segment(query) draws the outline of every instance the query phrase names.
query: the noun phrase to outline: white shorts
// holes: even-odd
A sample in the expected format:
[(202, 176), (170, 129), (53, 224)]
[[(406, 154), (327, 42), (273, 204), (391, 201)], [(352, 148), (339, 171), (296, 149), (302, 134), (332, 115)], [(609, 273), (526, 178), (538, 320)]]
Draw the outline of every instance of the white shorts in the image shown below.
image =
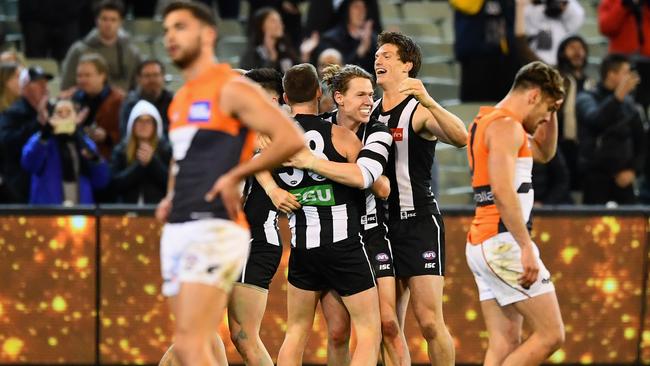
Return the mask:
[(523, 272), (523, 268), (521, 264), (521, 249), (510, 233), (504, 232), (490, 238), (478, 245), (466, 244), (466, 258), (470, 269), (473, 273), (479, 292), (480, 301), (495, 299), (501, 307), (546, 293), (554, 291), (554, 286), (551, 281), (549, 272), (541, 260), (537, 246), (533, 242), (533, 247), (539, 266), (539, 272), (537, 280), (529, 289), (525, 289), (518, 283), (518, 279)]
[(231, 221), (222, 219), (208, 219), (176, 223), (168, 223), (164, 225), (161, 237), (161, 265), (163, 281), (162, 292), (164, 296), (174, 296), (178, 294), (181, 282), (201, 283), (221, 288), (227, 291), (231, 289), (233, 282), (237, 280), (247, 259), (250, 246), (250, 234), (249, 230)]

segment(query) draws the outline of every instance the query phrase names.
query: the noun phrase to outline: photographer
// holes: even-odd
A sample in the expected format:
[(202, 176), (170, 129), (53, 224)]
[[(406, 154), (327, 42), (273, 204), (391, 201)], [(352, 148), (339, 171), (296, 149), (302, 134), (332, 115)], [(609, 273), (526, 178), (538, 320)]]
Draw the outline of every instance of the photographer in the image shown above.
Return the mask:
[(569, 35), (577, 32), (584, 22), (585, 14), (584, 10), (577, 0), (534, 0), (531, 4), (527, 5), (524, 10), (525, 32), (528, 38), (530, 46), (533, 51), (544, 62), (551, 65), (555, 65), (557, 60), (557, 52), (560, 42)]
[(30, 204), (60, 204), (69, 205), (94, 203), (93, 191), (105, 187), (109, 182), (109, 172), (108, 165), (101, 157), (95, 144), (83, 131), (79, 126), (87, 113), (87, 110), (79, 114), (76, 113), (73, 103), (68, 100), (60, 100), (55, 106), (52, 117), (48, 118), (41, 126), (41, 130), (33, 135), (23, 147), (21, 163), (23, 168), (31, 174)]
[(585, 91), (579, 94), (576, 104), (576, 111), (578, 120), (579, 150), (579, 167), (582, 177), (584, 198), (584, 204), (604, 204), (611, 201), (621, 204), (635, 204), (637, 199), (634, 189), (636, 179), (642, 171), (645, 157), (645, 137), (642, 117), (631, 94), (639, 83), (639, 76), (631, 70), (629, 59), (623, 54), (610, 54), (603, 59), (600, 69), (601, 81), (595, 90)]
[(638, 0), (602, 0), (599, 5), (598, 10), (598, 19), (600, 32), (609, 39), (609, 52), (628, 54), (639, 53), (646, 56), (650, 56), (650, 2)]

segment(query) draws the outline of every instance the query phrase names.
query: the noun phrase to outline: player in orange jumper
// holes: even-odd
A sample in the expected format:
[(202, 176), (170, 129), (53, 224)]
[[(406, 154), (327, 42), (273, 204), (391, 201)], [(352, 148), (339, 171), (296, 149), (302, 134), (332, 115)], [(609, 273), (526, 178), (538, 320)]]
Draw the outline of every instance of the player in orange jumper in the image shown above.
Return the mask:
[[(530, 238), (530, 215), (534, 200), (531, 173), (533, 161), (547, 162), (555, 155), (557, 140), (557, 121), (556, 112), (564, 98), (562, 77), (551, 67), (540, 62), (534, 62), (521, 68), (508, 95), (494, 107), (482, 107), (469, 130), (468, 155), (476, 206), (475, 216), (470, 229), (466, 250), (467, 262), (474, 275), (489, 336), (489, 343), (484, 365), (539, 365), (564, 342), (564, 328), (554, 288), (548, 271), (539, 257), (539, 250)], [(524, 320), (532, 331), (531, 335), (521, 344), (521, 329)]]
[[(260, 87), (241, 77), (226, 64), (217, 64), (214, 60), (214, 47), (217, 36), (215, 17), (207, 7), (195, 2), (178, 0), (170, 3), (164, 10), (164, 42), (171, 59), (181, 71), (185, 82), (174, 98), (169, 108), (170, 128), (169, 136), (173, 144), (173, 158), (170, 169), (170, 184), (167, 196), (158, 207), (157, 217), (166, 222), (161, 239), (161, 261), (163, 277), (163, 294), (169, 297), (172, 310), (175, 316), (175, 352), (183, 365), (201, 366), (227, 364), (222, 347), (220, 352), (213, 353), (211, 344), (222, 318), (232, 284), (239, 276), (248, 254), (250, 234), (241, 206), (241, 184), (244, 177), (276, 166), (303, 147), (303, 139), (293, 122), (272, 103)], [(272, 142), (256, 159), (251, 159), (254, 137), (249, 128), (269, 136)]]

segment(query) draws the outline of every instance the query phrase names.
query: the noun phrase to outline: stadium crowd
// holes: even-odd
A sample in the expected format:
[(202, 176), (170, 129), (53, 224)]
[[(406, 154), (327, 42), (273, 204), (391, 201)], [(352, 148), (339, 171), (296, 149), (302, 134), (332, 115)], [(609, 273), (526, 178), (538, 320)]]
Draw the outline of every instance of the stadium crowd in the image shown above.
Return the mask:
[[(21, 24), (22, 42), (3, 41), (0, 69), (0, 203), (58, 204), (99, 203), (156, 204), (164, 195), (170, 150), (167, 109), (175, 92), (168, 85), (169, 63), (141, 51), (124, 26), (125, 19), (156, 17), (157, 1), (57, 1), (19, 0), (17, 18)], [(460, 69), (458, 98), (465, 103), (495, 101), (505, 95), (519, 66), (537, 59), (556, 67), (564, 77), (567, 96), (559, 115), (559, 154), (547, 165), (535, 165), (534, 180), (537, 204), (606, 203), (630, 204), (650, 202), (650, 185), (644, 175), (650, 170), (647, 160), (647, 83), (640, 79), (648, 68), (650, 22), (641, 22), (650, 15), (649, 4), (624, 0), (601, 0), (596, 13), (600, 33), (609, 39), (609, 54), (601, 59), (589, 58), (588, 40), (579, 34), (587, 12), (578, 0), (449, 0), (453, 10), (454, 54)], [(237, 65), (243, 69), (272, 68), (282, 73), (297, 63), (310, 62), (320, 70), (328, 64), (357, 64), (372, 74), (378, 35), (384, 28), (378, 0), (309, 1), (303, 0), (248, 1), (249, 15), (241, 16), (241, 1), (202, 1), (217, 9), (222, 19), (238, 19), (247, 30), (247, 43)], [(60, 71), (55, 91), (48, 83), (53, 76), (28, 60), (48, 58), (56, 60)], [(321, 112), (331, 110), (335, 104), (325, 94), (320, 102)]]

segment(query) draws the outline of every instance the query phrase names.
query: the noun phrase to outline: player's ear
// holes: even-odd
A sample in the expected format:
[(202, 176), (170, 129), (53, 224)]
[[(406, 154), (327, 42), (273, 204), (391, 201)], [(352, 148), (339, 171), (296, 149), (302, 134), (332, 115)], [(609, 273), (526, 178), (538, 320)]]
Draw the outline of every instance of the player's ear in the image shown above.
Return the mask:
[(527, 94), (528, 104), (531, 105), (535, 105), (540, 102), (541, 96), (541, 90), (538, 88), (532, 88), (528, 90)]
[(411, 71), (413, 67), (413, 63), (411, 62), (406, 62), (405, 65), (404, 70), (407, 74)]
[(282, 97), (284, 101), (285, 104), (288, 105), (289, 105), (289, 101), (288, 97), (286, 93), (283, 93)]
[(344, 100), (343, 93), (342, 95), (339, 91), (335, 91), (334, 94), (334, 99), (337, 105), (342, 106), (343, 104), (343, 98)]

